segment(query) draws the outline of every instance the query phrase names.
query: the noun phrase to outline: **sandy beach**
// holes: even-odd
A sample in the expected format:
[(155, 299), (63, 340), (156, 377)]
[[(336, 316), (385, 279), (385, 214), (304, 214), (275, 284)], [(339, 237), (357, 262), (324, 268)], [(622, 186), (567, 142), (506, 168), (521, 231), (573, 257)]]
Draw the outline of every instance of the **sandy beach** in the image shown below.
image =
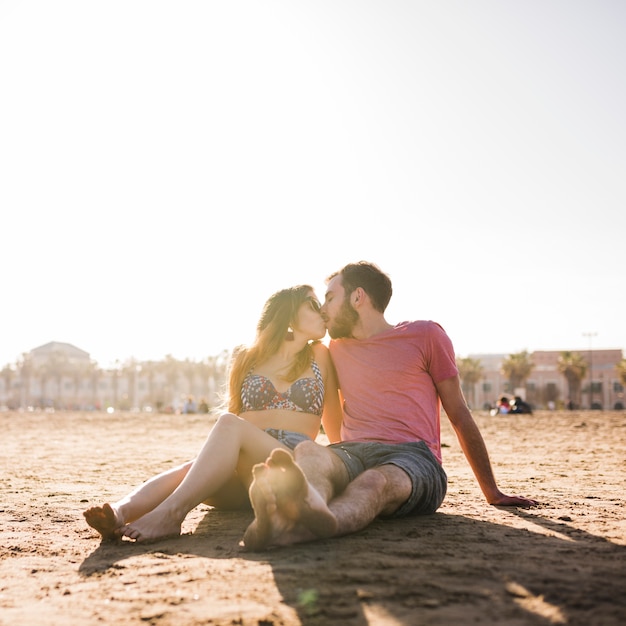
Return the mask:
[(0, 582), (0, 624), (85, 626), (93, 624), (216, 625), (272, 626), (302, 624), (382, 625), (537, 624), (621, 625), (626, 623), (626, 512), (624, 496), (626, 469), (626, 412), (539, 412), (533, 415), (495, 416), (475, 413), (489, 449), (501, 489), (539, 499), (542, 505), (532, 510), (503, 510), (486, 505), (445, 417), (442, 426), (444, 464), (449, 476), (449, 491), (445, 503), (435, 515), (411, 520), (378, 521), (360, 534), (261, 553), (246, 553), (238, 544), (252, 516), (250, 512), (219, 512), (202, 505), (188, 515), (181, 537), (143, 546), (128, 542), (102, 544), (81, 516), (84, 508), (116, 499), (151, 475), (194, 456), (213, 424), (207, 415), (177, 415), (74, 413), (5, 413), (0, 413), (2, 440)]

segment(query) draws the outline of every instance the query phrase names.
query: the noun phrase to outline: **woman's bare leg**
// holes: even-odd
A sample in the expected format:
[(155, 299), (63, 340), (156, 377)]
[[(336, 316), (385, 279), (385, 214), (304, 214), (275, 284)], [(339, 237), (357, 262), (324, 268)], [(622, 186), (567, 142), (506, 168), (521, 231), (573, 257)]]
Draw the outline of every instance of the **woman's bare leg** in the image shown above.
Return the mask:
[(92, 507), (83, 512), (88, 524), (100, 533), (103, 539), (110, 539), (118, 537), (124, 525), (137, 519), (151, 511), (170, 495), (180, 484), (193, 464), (193, 460), (182, 465), (166, 471), (150, 479), (113, 504), (106, 503), (101, 506)]
[(168, 497), (151, 511), (135, 521), (125, 525), (121, 530), (122, 535), (138, 541), (150, 541), (169, 536), (180, 534), (182, 523), (188, 512), (202, 502), (209, 500), (236, 474), (247, 486), (251, 480), (251, 472), (253, 465), (266, 459), (273, 449), (284, 446), (275, 439), (255, 426), (233, 414), (225, 414), (220, 417), (211, 431), (199, 454), (180, 483)]

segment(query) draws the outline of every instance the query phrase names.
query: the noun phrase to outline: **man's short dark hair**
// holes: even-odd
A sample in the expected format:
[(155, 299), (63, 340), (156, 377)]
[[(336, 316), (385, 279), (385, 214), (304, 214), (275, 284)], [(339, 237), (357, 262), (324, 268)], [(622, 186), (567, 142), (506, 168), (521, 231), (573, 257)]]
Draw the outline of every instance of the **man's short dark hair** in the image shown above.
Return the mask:
[(364, 261), (348, 264), (338, 271), (331, 275), (328, 280), (340, 275), (347, 298), (356, 288), (362, 288), (368, 295), (375, 309), (383, 314), (392, 296), (392, 288), (391, 279), (379, 267), (372, 263)]

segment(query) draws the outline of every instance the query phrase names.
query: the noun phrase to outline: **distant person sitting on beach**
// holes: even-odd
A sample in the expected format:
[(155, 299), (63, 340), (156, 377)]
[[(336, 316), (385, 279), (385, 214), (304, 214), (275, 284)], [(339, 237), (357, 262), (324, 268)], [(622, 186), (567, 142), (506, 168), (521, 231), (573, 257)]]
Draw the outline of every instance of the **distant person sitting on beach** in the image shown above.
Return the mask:
[(511, 405), (509, 399), (505, 396), (503, 396), (496, 402), (497, 412), (503, 414), (508, 414), (511, 409)]
[(336, 441), (339, 435), (341, 412), (335, 372), (326, 346), (318, 341), (326, 335), (325, 323), (320, 312), (320, 304), (310, 286), (302, 285), (277, 292), (268, 299), (257, 327), (256, 338), (252, 345), (237, 350), (230, 368), (228, 412), (219, 416), (196, 459), (155, 476), (115, 503), (89, 508), (83, 513), (89, 525), (98, 531), (103, 539), (127, 538), (141, 542), (180, 534), (182, 522), (191, 510), (203, 502), (218, 508), (228, 509), (249, 507), (248, 488), (252, 480), (252, 466), (265, 460), (275, 448), (293, 449), (298, 442), (316, 439), (322, 422), (329, 440)]
[(515, 396), (510, 406), (510, 413), (515, 414), (532, 414), (532, 409), (529, 403), (525, 402), (520, 396)]
[(195, 401), (192, 396), (189, 396), (185, 402), (184, 406), (183, 407), (183, 414), (195, 414), (197, 410), (197, 407)]

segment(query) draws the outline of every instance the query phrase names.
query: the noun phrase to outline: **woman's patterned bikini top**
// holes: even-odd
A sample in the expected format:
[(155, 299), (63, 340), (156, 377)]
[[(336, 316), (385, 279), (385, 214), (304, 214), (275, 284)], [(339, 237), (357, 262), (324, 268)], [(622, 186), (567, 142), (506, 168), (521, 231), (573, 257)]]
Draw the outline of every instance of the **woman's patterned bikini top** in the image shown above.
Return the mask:
[(256, 411), (272, 409), (285, 409), (300, 412), (304, 412), (321, 416), (323, 411), (324, 391), (323, 379), (319, 367), (313, 360), (310, 364), (316, 378), (304, 378), (296, 380), (286, 392), (282, 393), (277, 391), (270, 379), (264, 376), (255, 374), (251, 370), (244, 380), (241, 389), (242, 411)]

